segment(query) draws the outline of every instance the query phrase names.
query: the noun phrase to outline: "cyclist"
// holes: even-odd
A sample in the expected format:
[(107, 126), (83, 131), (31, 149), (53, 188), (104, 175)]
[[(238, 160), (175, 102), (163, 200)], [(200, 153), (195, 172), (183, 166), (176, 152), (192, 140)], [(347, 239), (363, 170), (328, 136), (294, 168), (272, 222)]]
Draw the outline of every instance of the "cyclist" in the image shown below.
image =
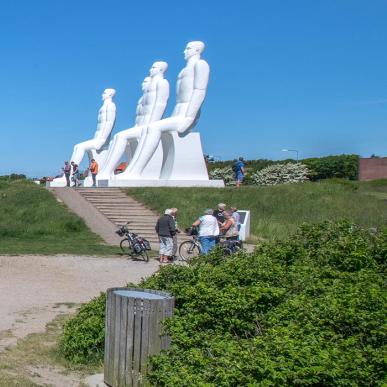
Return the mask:
[(201, 246), (201, 250), (202, 254), (208, 254), (209, 251), (215, 247), (215, 241), (219, 234), (219, 228), (217, 219), (212, 215), (214, 210), (210, 209), (206, 209), (203, 216), (196, 220), (192, 225), (192, 227), (199, 227), (199, 239)]

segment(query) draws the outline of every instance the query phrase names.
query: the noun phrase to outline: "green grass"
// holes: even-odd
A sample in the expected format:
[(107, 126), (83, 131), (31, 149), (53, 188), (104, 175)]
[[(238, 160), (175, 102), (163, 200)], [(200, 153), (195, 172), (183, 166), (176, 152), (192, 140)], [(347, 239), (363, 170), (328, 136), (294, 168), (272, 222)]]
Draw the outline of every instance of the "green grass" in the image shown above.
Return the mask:
[(132, 195), (152, 209), (160, 213), (166, 208), (175, 207), (179, 209), (178, 220), (180, 228), (188, 227), (207, 208), (215, 208), (218, 202), (224, 202), (229, 206), (234, 205), (241, 209), (249, 209), (251, 213), (251, 240), (255, 241), (261, 238), (284, 238), (296, 230), (299, 224), (306, 222), (317, 223), (326, 220), (334, 220), (345, 218), (365, 227), (377, 227), (387, 224), (387, 180), (382, 180), (370, 182), (355, 182), (346, 180), (335, 179), (318, 182), (287, 185), (256, 187), (227, 188), (223, 189), (201, 188), (132, 188), (127, 190), (128, 194)]
[(90, 231), (82, 219), (69, 211), (64, 205), (59, 203), (49, 191), (26, 180), (10, 181), (0, 181), (0, 254), (72, 254), (105, 255), (117, 254), (119, 250), (115, 247), (104, 245), (100, 237)]

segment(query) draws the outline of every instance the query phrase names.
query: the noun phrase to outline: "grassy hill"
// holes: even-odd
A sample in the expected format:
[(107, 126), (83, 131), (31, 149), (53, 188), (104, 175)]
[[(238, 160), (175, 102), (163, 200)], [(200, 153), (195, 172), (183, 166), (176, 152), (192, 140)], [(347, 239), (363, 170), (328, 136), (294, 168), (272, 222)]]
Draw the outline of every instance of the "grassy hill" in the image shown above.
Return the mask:
[(297, 229), (299, 225), (305, 222), (316, 223), (326, 220), (334, 220), (345, 218), (365, 227), (378, 227), (387, 223), (387, 181), (362, 182), (335, 179), (299, 184), (257, 187), (251, 186), (238, 189), (232, 188), (219, 189), (205, 188), (130, 188), (127, 192), (161, 214), (165, 208), (177, 207), (179, 209), (178, 222), (181, 229), (190, 226), (195, 219), (202, 214), (205, 208), (215, 208), (218, 202), (223, 202), (230, 206), (236, 206), (240, 209), (249, 209), (251, 213), (251, 237), (252, 241), (262, 238), (284, 238)]
[(60, 254), (64, 253), (79, 254), (108, 254), (117, 253), (117, 248), (103, 245), (101, 238), (89, 230), (83, 220), (72, 213), (63, 205), (57, 202), (55, 198), (45, 189), (25, 180), (8, 181), (0, 180), (0, 254)]

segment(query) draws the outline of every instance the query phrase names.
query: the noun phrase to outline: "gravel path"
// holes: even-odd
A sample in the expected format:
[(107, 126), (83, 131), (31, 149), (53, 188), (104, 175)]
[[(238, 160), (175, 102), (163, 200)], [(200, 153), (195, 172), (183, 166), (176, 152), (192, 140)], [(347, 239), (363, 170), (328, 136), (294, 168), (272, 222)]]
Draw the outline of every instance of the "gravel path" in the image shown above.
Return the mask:
[(44, 331), (46, 324), (60, 314), (68, 312), (68, 303), (83, 303), (98, 295), (100, 291), (105, 291), (108, 287), (124, 286), (129, 282), (137, 282), (143, 277), (149, 276), (158, 269), (158, 262), (152, 259), (147, 263), (139, 261), (133, 261), (123, 258), (72, 256), (0, 256), (0, 351), (16, 343), (17, 339), (24, 337), (31, 333)]

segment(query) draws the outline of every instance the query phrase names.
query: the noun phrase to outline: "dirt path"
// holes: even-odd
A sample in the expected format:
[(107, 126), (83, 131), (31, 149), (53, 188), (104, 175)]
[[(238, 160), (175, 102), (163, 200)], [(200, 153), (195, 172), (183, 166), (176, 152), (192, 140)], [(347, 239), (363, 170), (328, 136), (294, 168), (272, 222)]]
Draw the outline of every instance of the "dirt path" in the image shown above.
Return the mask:
[[(151, 258), (149, 263), (129, 260), (125, 258), (64, 256), (0, 256), (0, 354), (15, 346), (18, 340), (32, 333), (44, 332), (47, 324), (60, 314), (67, 314), (74, 309), (73, 304), (85, 303), (109, 287), (124, 286), (129, 282), (138, 282), (141, 278), (149, 276), (158, 269), (158, 262)], [(52, 384), (52, 380), (45, 380), (44, 376), (40, 381), (51, 385), (60, 386), (61, 382)]]

